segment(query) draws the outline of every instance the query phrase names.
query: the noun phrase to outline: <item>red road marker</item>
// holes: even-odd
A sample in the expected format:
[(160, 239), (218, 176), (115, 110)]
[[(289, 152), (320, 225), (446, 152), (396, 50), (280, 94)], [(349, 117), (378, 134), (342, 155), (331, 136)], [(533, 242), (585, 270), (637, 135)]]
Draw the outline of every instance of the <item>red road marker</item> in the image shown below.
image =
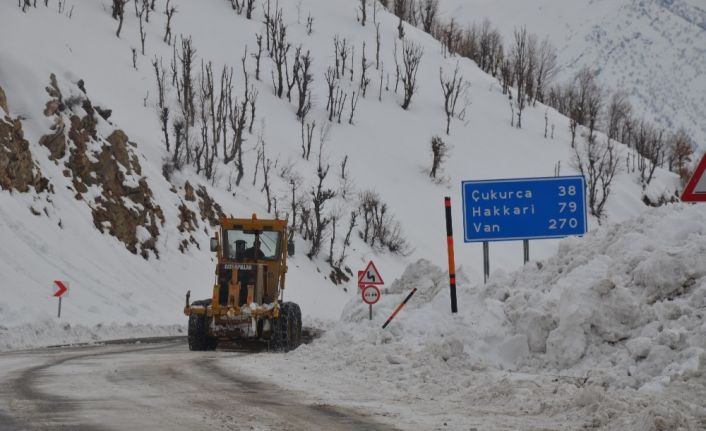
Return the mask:
[(53, 283), (53, 296), (59, 298), (60, 298), (68, 292), (68, 288), (65, 282), (57, 280), (56, 279)]

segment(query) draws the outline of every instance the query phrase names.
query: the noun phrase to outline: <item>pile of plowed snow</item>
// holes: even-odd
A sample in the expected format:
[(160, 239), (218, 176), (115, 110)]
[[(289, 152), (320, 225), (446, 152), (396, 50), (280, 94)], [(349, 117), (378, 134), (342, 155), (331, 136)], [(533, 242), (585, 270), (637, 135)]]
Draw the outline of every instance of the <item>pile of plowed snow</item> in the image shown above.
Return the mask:
[[(601, 429), (626, 431), (667, 430), (701, 430), (706, 422), (706, 271), (706, 207), (674, 205), (648, 211), (645, 215), (621, 224), (601, 228), (581, 239), (574, 238), (563, 241), (558, 255), (543, 262), (532, 262), (516, 273), (494, 273), (489, 284), (470, 287), (461, 267), (458, 272), (458, 314), (451, 315), (447, 271), (423, 259), (408, 267), (402, 276), (382, 291), (382, 299), (374, 307), (374, 320), (368, 321), (368, 307), (358, 297), (347, 304), (339, 321), (328, 326), (322, 338), (285, 355), (261, 355), (257, 361), (237, 361), (238, 366), (265, 378), (282, 380), (308, 394), (319, 394), (312, 402), (338, 403), (355, 407), (383, 404), (415, 424), (407, 429), (459, 429)], [(415, 287), (419, 290), (385, 330), (380, 327), (406, 295)]]
[(510, 275), (497, 277), (479, 294), (487, 302), (499, 301), (506, 316), (506, 332), (524, 337), (530, 354), (521, 363), (537, 369), (549, 368), (585, 372), (608, 383), (638, 387), (648, 383), (665, 383), (676, 378), (704, 377), (706, 365), (706, 209), (702, 206), (679, 206), (656, 209), (628, 222), (598, 230), (584, 239), (568, 239), (561, 244), (557, 256)]
[[(376, 319), (368, 324), (368, 308), (357, 299), (349, 303), (333, 336), (351, 342), (351, 337), (382, 345), (402, 340), (443, 359), (462, 358), (473, 366), (559, 374), (586, 378), (606, 386), (639, 388), (665, 385), (675, 380), (706, 379), (706, 209), (702, 206), (671, 205), (649, 211), (644, 215), (626, 222), (597, 230), (583, 238), (570, 238), (563, 241), (556, 256), (542, 262), (532, 262), (519, 271), (509, 274), (496, 272), (487, 285), (470, 287), (459, 277), (459, 314), (451, 317), (447, 272), (423, 260), (409, 267), (402, 276), (383, 292), (383, 299), (375, 307)], [(419, 291), (385, 332), (378, 326), (414, 286)]]

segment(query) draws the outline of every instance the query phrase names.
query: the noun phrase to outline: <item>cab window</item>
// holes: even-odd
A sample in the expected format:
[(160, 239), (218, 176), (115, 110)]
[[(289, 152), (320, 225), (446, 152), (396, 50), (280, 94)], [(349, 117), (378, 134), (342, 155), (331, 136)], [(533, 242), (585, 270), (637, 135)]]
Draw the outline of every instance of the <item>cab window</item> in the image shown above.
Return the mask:
[(274, 231), (252, 231), (232, 229), (224, 231), (224, 257), (229, 260), (252, 259), (257, 259), (274, 260), (278, 255), (280, 243), (281, 233)]

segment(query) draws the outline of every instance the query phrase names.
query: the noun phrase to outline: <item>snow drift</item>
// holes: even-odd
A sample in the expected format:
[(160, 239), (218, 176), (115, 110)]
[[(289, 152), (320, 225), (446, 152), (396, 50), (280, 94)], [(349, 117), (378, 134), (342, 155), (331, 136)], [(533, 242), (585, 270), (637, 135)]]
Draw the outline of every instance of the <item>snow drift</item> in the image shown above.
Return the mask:
[[(383, 294), (377, 320), (381, 319), (415, 286), (418, 293), (390, 329), (392, 335), (379, 335), (374, 341), (410, 339), (423, 350), (444, 348), (437, 356), (476, 358), (477, 363), (533, 372), (548, 370), (587, 378), (605, 385), (637, 388), (647, 384), (666, 384), (675, 379), (703, 378), (706, 367), (706, 214), (703, 207), (676, 205), (651, 211), (630, 221), (600, 229), (583, 239), (569, 238), (563, 241), (556, 256), (541, 262), (532, 262), (515, 273), (496, 272), (487, 285), (470, 287), (460, 278), (458, 316), (450, 316), (447, 273), (423, 259), (412, 265)], [(366, 307), (354, 299), (345, 308), (340, 326), (348, 329), (353, 322), (363, 322), (367, 317)]]
[[(264, 377), (285, 373), (290, 386), (326, 395), (326, 401), (368, 406), (378, 399), (388, 407), (398, 402), (400, 419), (412, 420), (420, 430), (449, 423), (445, 429), (469, 429), (470, 424), (485, 429), (541, 429), (692, 430), (703, 429), (706, 413), (702, 400), (706, 387), (706, 207), (673, 205), (648, 211), (644, 215), (617, 225), (601, 228), (583, 238), (570, 238), (561, 242), (558, 255), (544, 261), (534, 261), (514, 273), (495, 272), (488, 284), (471, 286), (462, 268), (458, 270), (459, 313), (451, 316), (447, 272), (423, 259), (409, 266), (402, 276), (382, 291), (382, 299), (374, 307), (374, 320), (368, 321), (368, 307), (357, 297), (347, 304), (338, 323), (331, 325), (321, 339), (284, 356), (262, 355), (252, 363), (238, 365)], [(385, 331), (380, 326), (414, 286), (419, 291)], [(440, 405), (458, 407), (453, 415)], [(413, 416), (404, 406), (415, 404)], [(376, 386), (376, 394), (370, 394), (370, 385)]]

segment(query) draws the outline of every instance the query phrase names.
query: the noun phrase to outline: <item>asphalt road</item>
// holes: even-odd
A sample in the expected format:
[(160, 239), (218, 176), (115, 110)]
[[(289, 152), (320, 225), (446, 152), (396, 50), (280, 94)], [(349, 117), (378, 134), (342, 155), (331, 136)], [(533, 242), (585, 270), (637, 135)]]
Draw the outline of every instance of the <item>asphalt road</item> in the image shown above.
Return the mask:
[(213, 352), (189, 352), (185, 340), (174, 338), (95, 346), (61, 347), (0, 354), (0, 431), (33, 430), (268, 430), (393, 430), (363, 413), (335, 406), (307, 403), (302, 395), (234, 372), (233, 367), (223, 368), (218, 362), (225, 360), (256, 360), (251, 351), (225, 350)]

